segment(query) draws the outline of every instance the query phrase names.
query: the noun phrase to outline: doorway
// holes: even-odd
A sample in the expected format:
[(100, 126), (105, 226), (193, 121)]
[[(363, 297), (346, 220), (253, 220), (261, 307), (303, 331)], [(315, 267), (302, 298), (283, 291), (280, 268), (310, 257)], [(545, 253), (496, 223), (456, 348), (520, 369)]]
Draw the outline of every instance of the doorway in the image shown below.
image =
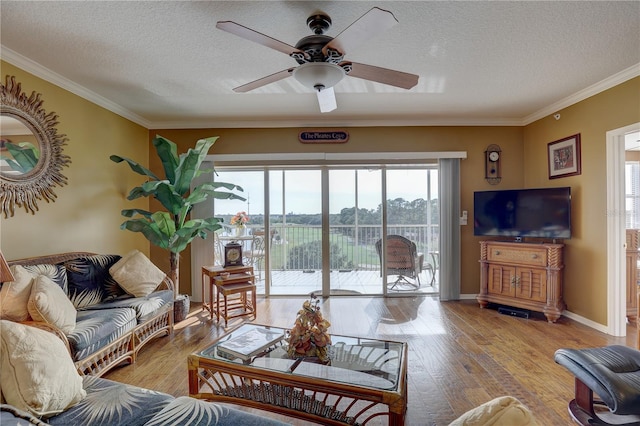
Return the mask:
[(607, 317), (607, 333), (616, 336), (626, 336), (626, 305), (625, 230), (626, 226), (625, 197), (625, 138), (628, 133), (640, 132), (640, 122), (607, 132), (607, 144), (606, 148), (607, 158), (607, 274), (608, 289)]

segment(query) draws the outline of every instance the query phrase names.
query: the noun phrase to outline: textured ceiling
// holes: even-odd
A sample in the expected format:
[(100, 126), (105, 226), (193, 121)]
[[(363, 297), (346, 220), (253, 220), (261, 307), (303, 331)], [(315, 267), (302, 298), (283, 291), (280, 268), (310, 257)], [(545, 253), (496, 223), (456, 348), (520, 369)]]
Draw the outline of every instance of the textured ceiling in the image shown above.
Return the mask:
[[(2, 59), (77, 93), (149, 128), (186, 127), (385, 125), (453, 124), (522, 124), (550, 113), (607, 81), (614, 84), (640, 74), (640, 1), (470, 2), (260, 1), (204, 1), (99, 1), (77, 2), (0, 1)], [(348, 60), (419, 74), (418, 86), (405, 90), (346, 76), (335, 88), (338, 110), (321, 115), (315, 94), (291, 77), (247, 93), (234, 93), (232, 88), (298, 64), (284, 54), (214, 28), (217, 20), (231, 20), (291, 45), (311, 33), (305, 19), (317, 10), (327, 13), (334, 22), (327, 35), (335, 36), (374, 6), (392, 11), (399, 23), (345, 55)]]

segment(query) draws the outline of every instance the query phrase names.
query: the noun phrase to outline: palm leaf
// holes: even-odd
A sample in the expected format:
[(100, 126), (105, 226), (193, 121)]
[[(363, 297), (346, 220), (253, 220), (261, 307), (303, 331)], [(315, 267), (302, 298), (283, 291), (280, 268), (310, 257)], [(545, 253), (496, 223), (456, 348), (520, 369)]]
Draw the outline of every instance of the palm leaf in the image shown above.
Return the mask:
[(146, 210), (138, 209), (125, 209), (121, 211), (121, 214), (126, 217), (132, 217), (136, 214), (139, 214), (145, 217), (150, 218), (152, 214), (152, 213)]
[(171, 236), (177, 232), (173, 216), (166, 212), (159, 211), (152, 214), (151, 218), (154, 223), (158, 228), (160, 232), (164, 235), (167, 240), (171, 238)]
[(121, 229), (136, 232), (140, 232), (153, 244), (164, 249), (169, 249), (169, 242), (166, 236), (155, 223), (144, 219), (132, 219), (125, 222), (121, 225)]
[(37, 148), (28, 142), (24, 142), (20, 144), (11, 143), (6, 141), (5, 145), (10, 154), (12, 155), (15, 161), (6, 158), (12, 169), (24, 173), (28, 172), (34, 168), (38, 162), (39, 152)]
[(152, 142), (156, 150), (158, 156), (161, 160), (166, 178), (171, 184), (175, 184), (176, 175), (176, 171), (179, 161), (177, 151), (177, 145), (171, 141), (161, 136), (157, 135)]
[(151, 171), (133, 160), (115, 155), (111, 155), (110, 158), (113, 162), (119, 163), (125, 161), (130, 167), (133, 171), (141, 175), (147, 176), (152, 178), (156, 180), (160, 179)]
[(213, 232), (221, 228), (221, 218), (212, 218), (186, 221), (188, 215), (194, 205), (204, 201), (209, 197), (220, 199), (237, 199), (245, 202), (245, 198), (230, 191), (243, 191), (242, 187), (228, 183), (215, 182), (198, 185), (188, 196), (193, 179), (205, 171), (200, 168), (207, 155), (210, 148), (219, 137), (212, 137), (198, 140), (194, 147), (178, 157), (176, 144), (158, 135), (153, 140), (153, 144), (162, 163), (166, 179), (159, 179), (154, 173), (132, 160), (115, 155), (110, 157), (113, 162), (127, 162), (134, 172), (150, 177), (152, 179), (131, 190), (127, 198), (131, 200), (151, 196), (157, 199), (166, 210), (152, 213), (146, 210), (132, 209), (121, 210), (122, 215), (131, 218), (138, 215), (143, 217), (130, 219), (121, 224), (121, 229), (142, 233), (152, 244), (170, 251), (171, 279), (178, 280), (178, 271), (175, 256), (185, 249), (197, 237), (206, 238), (209, 232)]
[(210, 148), (219, 137), (212, 137), (198, 140), (195, 148), (190, 148), (187, 153), (181, 155), (179, 164), (176, 170), (175, 189), (178, 194), (184, 195), (189, 191), (191, 183), (196, 176), (201, 164), (206, 157)]
[(196, 219), (187, 221), (180, 229), (176, 230), (175, 237), (170, 242), (170, 250), (175, 253), (178, 253), (182, 251), (197, 237), (206, 238), (207, 234), (205, 231), (215, 232), (216, 230), (221, 229), (221, 225), (219, 223), (223, 220), (216, 218), (210, 218), (206, 219)]
[(222, 187), (232, 190), (236, 189), (242, 192), (242, 188), (236, 185), (223, 183), (222, 185), (214, 183), (206, 182), (194, 188), (187, 198), (187, 202), (192, 205), (205, 201), (210, 195), (217, 199), (237, 199), (243, 201), (247, 200), (245, 198), (233, 193), (217, 191), (217, 188)]

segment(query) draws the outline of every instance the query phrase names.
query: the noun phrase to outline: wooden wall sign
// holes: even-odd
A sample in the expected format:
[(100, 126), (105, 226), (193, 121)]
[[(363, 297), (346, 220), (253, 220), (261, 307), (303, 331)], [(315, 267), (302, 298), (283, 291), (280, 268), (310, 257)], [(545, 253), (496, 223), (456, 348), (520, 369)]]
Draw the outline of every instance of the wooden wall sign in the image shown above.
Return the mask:
[(317, 131), (303, 131), (299, 133), (299, 142), (309, 144), (342, 143), (346, 143), (349, 139), (349, 135), (347, 131), (339, 130), (321, 130)]

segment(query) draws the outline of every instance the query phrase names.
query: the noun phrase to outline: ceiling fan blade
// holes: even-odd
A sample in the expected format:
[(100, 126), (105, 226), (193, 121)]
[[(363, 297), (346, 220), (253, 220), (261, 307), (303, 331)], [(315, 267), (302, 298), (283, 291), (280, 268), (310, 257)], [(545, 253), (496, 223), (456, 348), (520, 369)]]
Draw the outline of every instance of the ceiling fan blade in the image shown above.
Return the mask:
[(341, 63), (340, 66), (347, 64), (351, 64), (351, 71), (346, 75), (350, 76), (381, 83), (406, 89), (412, 89), (418, 82), (419, 76), (417, 75), (389, 69), (375, 66), (358, 63)]
[(293, 53), (300, 53), (304, 55), (304, 52), (290, 45), (246, 27), (231, 21), (218, 21), (215, 28), (217, 28), (230, 33), (281, 52), (290, 56)]
[(336, 109), (337, 105), (334, 90), (332, 86), (331, 88), (327, 88), (317, 91), (317, 96), (320, 109), (321, 113), (330, 112)]
[(235, 88), (234, 87), (233, 91), (242, 93), (247, 92), (266, 85), (283, 79), (288, 77), (292, 75), (296, 67), (292, 67), (267, 76)]
[(381, 9), (377, 7), (374, 7), (350, 25), (323, 47), (322, 52), (326, 57), (328, 49), (337, 50), (343, 55), (351, 51), (371, 37), (388, 29), (398, 23), (394, 15), (389, 11)]

